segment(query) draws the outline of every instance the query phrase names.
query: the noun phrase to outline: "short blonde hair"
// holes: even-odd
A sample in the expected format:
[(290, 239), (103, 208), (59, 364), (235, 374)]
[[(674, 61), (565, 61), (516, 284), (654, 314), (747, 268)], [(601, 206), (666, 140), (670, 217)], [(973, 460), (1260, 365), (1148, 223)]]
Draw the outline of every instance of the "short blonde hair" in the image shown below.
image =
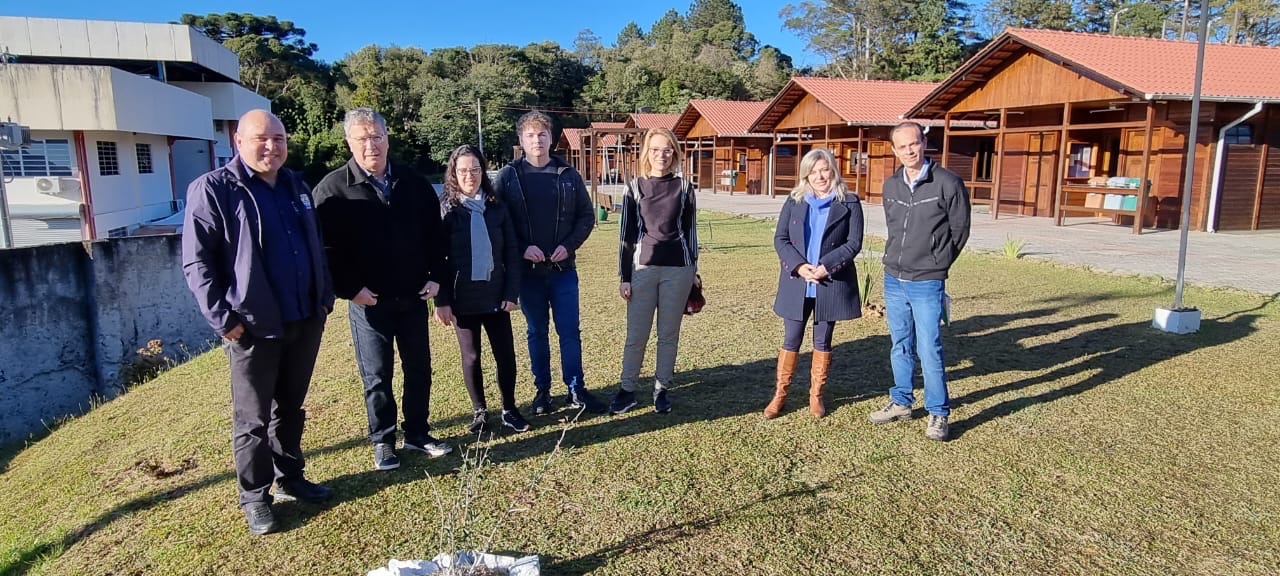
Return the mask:
[(681, 172), (683, 155), (681, 147), (675, 135), (670, 129), (662, 127), (655, 127), (648, 130), (645, 134), (640, 152), (639, 167), (641, 176), (649, 176), (653, 168), (649, 154), (652, 138), (656, 136), (662, 136), (668, 139), (673, 151), (672, 160), (670, 165), (671, 173)]
[(819, 147), (811, 150), (802, 157), (797, 184), (790, 193), (790, 197), (798, 203), (803, 201), (806, 194), (812, 190), (808, 182), (808, 177), (813, 171), (814, 167), (818, 160), (825, 160), (832, 174), (830, 190), (835, 193), (837, 201), (844, 201), (848, 190), (839, 171), (835, 158), (832, 152), (826, 148)]

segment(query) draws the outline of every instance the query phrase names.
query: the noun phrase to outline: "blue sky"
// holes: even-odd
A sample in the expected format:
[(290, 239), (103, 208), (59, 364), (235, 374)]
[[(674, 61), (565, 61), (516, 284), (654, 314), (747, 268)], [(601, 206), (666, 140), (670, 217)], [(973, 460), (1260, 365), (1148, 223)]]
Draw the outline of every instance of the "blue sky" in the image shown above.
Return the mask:
[[(290, 20), (307, 31), (307, 39), (319, 45), (318, 57), (331, 62), (367, 44), (417, 46), (426, 49), (492, 43), (521, 45), (550, 39), (570, 48), (579, 30), (589, 28), (610, 45), (627, 21), (634, 21), (646, 30), (671, 7), (685, 13), (690, 2), (620, 2), (613, 0), (553, 0), (538, 2), (515, 2), (508, 0), (474, 0), (463, 2), (438, 2), (434, 0), (365, 2), (238, 0), (206, 1), (112, 0), (48, 0), (33, 2), (7, 2), (0, 12), (6, 15), (161, 22), (176, 21), (182, 13), (244, 12)], [(822, 64), (818, 57), (805, 53), (802, 40), (783, 28), (778, 12), (787, 0), (737, 0), (743, 8), (748, 30), (763, 44), (772, 44), (793, 57), (797, 66)]]

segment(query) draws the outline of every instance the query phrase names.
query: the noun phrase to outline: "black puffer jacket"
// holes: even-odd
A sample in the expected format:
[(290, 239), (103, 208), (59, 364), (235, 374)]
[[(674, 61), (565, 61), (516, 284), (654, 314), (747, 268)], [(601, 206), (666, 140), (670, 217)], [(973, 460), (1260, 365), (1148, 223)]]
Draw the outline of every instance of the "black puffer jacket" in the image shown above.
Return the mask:
[(470, 279), (472, 252), (470, 229), (471, 212), (460, 206), (449, 207), (446, 202), (443, 220), (450, 247), (448, 262), (448, 273), (435, 300), (437, 306), (450, 306), (454, 315), (470, 315), (491, 313), (499, 310), (503, 301), (518, 302), (523, 248), (518, 244), (512, 219), (505, 205), (491, 195), (487, 199), (484, 217), (492, 250), (493, 270), (488, 281), (474, 281)]
[(914, 281), (946, 279), (950, 268), (968, 240), (970, 228), (970, 204), (967, 190), (961, 178), (949, 170), (930, 162), (925, 167), (925, 173), (914, 191), (906, 183), (902, 166), (884, 183), (882, 204), (886, 215), (887, 238), (883, 260), (885, 272), (901, 280)]

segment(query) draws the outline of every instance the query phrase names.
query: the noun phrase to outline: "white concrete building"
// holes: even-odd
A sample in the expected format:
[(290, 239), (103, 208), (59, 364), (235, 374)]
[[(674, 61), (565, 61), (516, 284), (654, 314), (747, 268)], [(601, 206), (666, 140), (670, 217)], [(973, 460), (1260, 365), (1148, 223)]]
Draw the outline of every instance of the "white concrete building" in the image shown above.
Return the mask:
[(33, 143), (28, 149), (0, 151), (15, 246), (126, 235), (145, 224), (179, 211), (189, 183), (201, 174), (225, 163), (233, 154), (230, 136), (240, 115), (254, 108), (269, 108), (269, 101), (240, 85), (237, 55), (187, 25), (15, 17), (0, 16), (0, 51), (8, 62), (0, 61), (0, 118), (30, 127)]

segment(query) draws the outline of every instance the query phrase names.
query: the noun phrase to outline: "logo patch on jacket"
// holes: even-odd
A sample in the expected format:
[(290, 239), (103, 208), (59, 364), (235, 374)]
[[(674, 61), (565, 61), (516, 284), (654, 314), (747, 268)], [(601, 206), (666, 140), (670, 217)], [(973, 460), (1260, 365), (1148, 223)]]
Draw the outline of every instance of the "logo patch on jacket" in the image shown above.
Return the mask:
[(311, 210), (313, 209), (311, 201), (310, 196), (306, 194), (299, 194), (299, 200), (306, 210)]

